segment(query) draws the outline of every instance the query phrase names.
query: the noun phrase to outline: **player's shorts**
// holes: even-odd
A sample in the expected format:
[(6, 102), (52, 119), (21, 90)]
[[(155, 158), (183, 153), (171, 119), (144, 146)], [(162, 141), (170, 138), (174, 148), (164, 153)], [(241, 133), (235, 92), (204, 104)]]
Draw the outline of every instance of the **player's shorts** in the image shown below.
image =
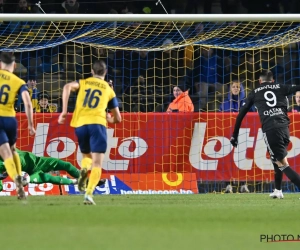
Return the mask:
[(79, 149), (80, 147), (81, 152), (85, 154), (92, 153), (105, 153), (107, 149), (107, 134), (106, 127), (102, 125), (98, 124), (89, 124), (91, 125), (86, 125), (76, 128), (75, 127), (75, 132), (78, 139)]
[(267, 132), (263, 133), (263, 137), (265, 142), (272, 161), (275, 162), (284, 159), (287, 155), (288, 154), (287, 150), (290, 140), (289, 141), (290, 135), (289, 129), (288, 127), (284, 127), (282, 128), (278, 128), (266, 131)]
[(0, 117), (0, 146), (6, 143), (9, 143), (10, 146), (14, 145), (16, 143), (17, 139), (17, 131), (18, 125), (17, 121), (15, 117)]

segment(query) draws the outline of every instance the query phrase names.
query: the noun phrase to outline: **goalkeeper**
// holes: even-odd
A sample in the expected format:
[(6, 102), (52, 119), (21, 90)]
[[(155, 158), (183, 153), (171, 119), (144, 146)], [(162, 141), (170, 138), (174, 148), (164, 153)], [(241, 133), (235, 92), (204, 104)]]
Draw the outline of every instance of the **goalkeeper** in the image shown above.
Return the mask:
[[(30, 183), (42, 184), (43, 183), (50, 183), (58, 185), (70, 185), (77, 184), (77, 179), (79, 178), (80, 172), (77, 168), (70, 163), (61, 160), (56, 158), (48, 157), (39, 157), (29, 152), (23, 151), (16, 149), (16, 150), (20, 157), (22, 170), (23, 171), (29, 174), (30, 178)], [(48, 173), (52, 171), (65, 171), (71, 176), (76, 179), (70, 179), (59, 176), (54, 176)], [(0, 179), (5, 179), (7, 176), (5, 169), (3, 160), (0, 157), (0, 173), (3, 173)], [(101, 179), (97, 186), (101, 186), (105, 183), (105, 179)], [(2, 191), (2, 183), (0, 183), (0, 191)]]

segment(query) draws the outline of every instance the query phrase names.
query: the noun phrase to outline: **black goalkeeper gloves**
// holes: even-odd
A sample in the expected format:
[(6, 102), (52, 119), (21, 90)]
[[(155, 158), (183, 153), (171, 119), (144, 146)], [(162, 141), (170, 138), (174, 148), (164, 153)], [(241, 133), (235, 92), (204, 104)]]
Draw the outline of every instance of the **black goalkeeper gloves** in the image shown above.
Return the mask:
[(230, 140), (230, 143), (236, 148), (237, 148), (238, 142), (237, 136), (235, 136), (233, 135)]

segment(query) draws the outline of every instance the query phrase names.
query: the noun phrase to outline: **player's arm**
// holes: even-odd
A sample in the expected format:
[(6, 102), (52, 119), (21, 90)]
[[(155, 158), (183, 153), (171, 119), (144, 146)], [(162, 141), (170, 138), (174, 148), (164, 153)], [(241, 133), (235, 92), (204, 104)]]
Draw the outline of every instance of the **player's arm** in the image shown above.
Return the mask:
[(112, 97), (108, 104), (107, 108), (112, 112), (113, 116), (107, 115), (107, 119), (108, 123), (113, 123), (111, 124), (120, 123), (122, 119), (121, 116), (119, 109), (119, 104), (115, 94), (113, 90), (112, 93)]
[(252, 107), (254, 103), (254, 94), (252, 91), (246, 99), (242, 107), (240, 108), (238, 116), (237, 116), (235, 125), (234, 130), (232, 137), (230, 141), (233, 146), (236, 147), (237, 147), (238, 142), (238, 138), (239, 130), (241, 126), (243, 119), (248, 112)]
[(71, 82), (65, 85), (63, 89), (62, 100), (62, 112), (59, 117), (58, 122), (58, 123), (63, 124), (67, 115), (67, 110), (70, 93), (73, 92), (78, 91), (79, 87), (80, 87), (79, 83), (74, 81), (75, 82)]
[(120, 123), (122, 120), (120, 112), (118, 107), (114, 108), (109, 110), (112, 112), (113, 116), (108, 115), (107, 117), (107, 121), (110, 123), (114, 124), (116, 123)]
[(22, 85), (20, 89), (20, 91), (24, 105), (25, 109), (26, 117), (27, 115), (28, 124), (28, 128), (30, 132), (31, 136), (32, 135), (36, 132), (35, 131), (33, 127), (33, 109), (31, 99), (26, 85)]

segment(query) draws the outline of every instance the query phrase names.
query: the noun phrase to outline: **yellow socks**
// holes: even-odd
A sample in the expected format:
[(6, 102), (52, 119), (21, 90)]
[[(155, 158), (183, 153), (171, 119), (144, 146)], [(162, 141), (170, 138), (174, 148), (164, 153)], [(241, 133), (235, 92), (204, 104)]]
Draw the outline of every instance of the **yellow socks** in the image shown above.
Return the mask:
[(15, 163), (13, 158), (9, 158), (5, 160), (4, 163), (6, 170), (10, 178), (14, 181), (17, 176), (18, 176), (18, 172), (17, 172)]
[(22, 170), (20, 158), (18, 154), (19, 153), (15, 153), (13, 154), (13, 158), (16, 168), (16, 170), (19, 176), (20, 175), (21, 177), (22, 173)]
[(89, 170), (91, 168), (92, 164), (92, 160), (93, 159), (89, 158), (86, 157), (82, 159), (81, 162), (81, 169), (87, 168), (85, 169)]
[(91, 171), (91, 174), (90, 174), (88, 186), (86, 190), (86, 195), (92, 195), (96, 186), (98, 183), (99, 182), (102, 170), (101, 168), (97, 167), (93, 167)]

